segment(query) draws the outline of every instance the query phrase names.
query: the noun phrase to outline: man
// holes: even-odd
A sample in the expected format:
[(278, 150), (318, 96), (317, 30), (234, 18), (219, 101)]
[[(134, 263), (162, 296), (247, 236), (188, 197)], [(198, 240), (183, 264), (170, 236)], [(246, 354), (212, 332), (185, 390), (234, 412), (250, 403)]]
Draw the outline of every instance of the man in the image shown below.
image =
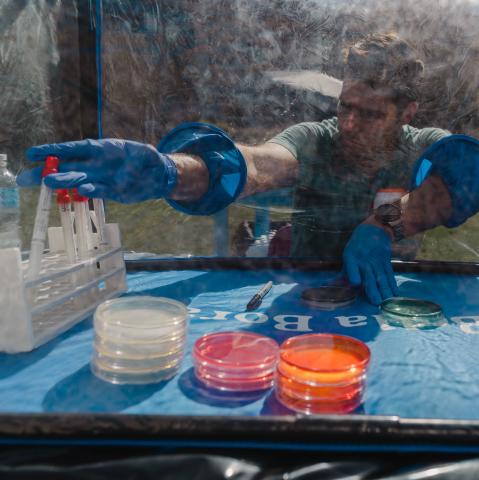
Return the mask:
[[(318, 256), (327, 259), (340, 258), (343, 251), (346, 272), (354, 284), (363, 283), (369, 299), (376, 304), (398, 292), (390, 264), (391, 242), (446, 222), (455, 208), (454, 199), (446, 181), (433, 170), (422, 186), (397, 205), (400, 218), (390, 222), (390, 212), (368, 218), (375, 194), (380, 188), (391, 187), (410, 189), (413, 166), (426, 148), (449, 134), (441, 129), (418, 129), (408, 126), (418, 109), (416, 88), (423, 69), (412, 48), (395, 34), (369, 36), (350, 48), (346, 61), (345, 77), (338, 108), (338, 117), (319, 122), (294, 125), (261, 146), (235, 145), (221, 129), (205, 124), (182, 124), (164, 137), (156, 149), (149, 145), (121, 140), (84, 141), (33, 147), (26, 154), (32, 160), (41, 160), (47, 155), (58, 155), (62, 160), (59, 174), (49, 176), (45, 182), (52, 188), (78, 187), (80, 193), (92, 197), (103, 197), (122, 202), (131, 202), (163, 197), (176, 208), (190, 214), (211, 214), (225, 207), (237, 198), (277, 188), (295, 186), (294, 205), (300, 212), (293, 216), (293, 255)], [(39, 183), (39, 168), (20, 175), (18, 181), (21, 186)]]

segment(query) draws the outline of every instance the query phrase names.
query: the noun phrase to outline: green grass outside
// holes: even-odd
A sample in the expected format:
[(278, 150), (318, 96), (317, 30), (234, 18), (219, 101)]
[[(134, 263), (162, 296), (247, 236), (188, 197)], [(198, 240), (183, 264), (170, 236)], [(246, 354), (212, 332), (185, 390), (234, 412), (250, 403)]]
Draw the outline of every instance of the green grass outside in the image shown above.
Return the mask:
[[(107, 222), (119, 223), (122, 237), (123, 248), (128, 251), (147, 252), (165, 255), (181, 256), (185, 255), (202, 256), (214, 255), (214, 222), (212, 217), (204, 217), (188, 216), (176, 211), (161, 199), (130, 205), (124, 205), (113, 202), (107, 202)], [(479, 262), (479, 215), (475, 215), (460, 227), (453, 229), (438, 227), (426, 233), (417, 256), (418, 259), (430, 260)], [(23, 249), (28, 249), (30, 241), (38, 194), (38, 189), (22, 189), (21, 194), (22, 208), (21, 217)], [(234, 231), (243, 220), (254, 220), (255, 212), (253, 208), (240, 205), (234, 205), (229, 208), (229, 228), (230, 244)], [(50, 225), (60, 225), (57, 208), (52, 205)], [(271, 215), (271, 220), (287, 220), (289, 215), (276, 213)]]

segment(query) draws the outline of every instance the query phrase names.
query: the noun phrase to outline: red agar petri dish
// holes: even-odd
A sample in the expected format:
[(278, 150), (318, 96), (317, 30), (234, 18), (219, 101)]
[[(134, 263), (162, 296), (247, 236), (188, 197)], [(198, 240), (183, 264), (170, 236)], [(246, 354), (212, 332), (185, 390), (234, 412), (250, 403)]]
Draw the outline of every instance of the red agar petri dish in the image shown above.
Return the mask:
[(275, 341), (265, 336), (248, 332), (221, 332), (202, 336), (195, 342), (193, 350), (193, 361), (197, 378), (208, 386), (216, 389), (232, 391), (251, 391), (269, 388), (274, 384), (274, 374), (278, 357), (279, 347)]
[(291, 409), (305, 413), (346, 413), (352, 411), (358, 407), (362, 400), (367, 367), (370, 360), (370, 351), (365, 343), (350, 337), (331, 334), (309, 334), (290, 338), (283, 343), (280, 348), (280, 357), (277, 365), (276, 380), (276, 395), (279, 401)]

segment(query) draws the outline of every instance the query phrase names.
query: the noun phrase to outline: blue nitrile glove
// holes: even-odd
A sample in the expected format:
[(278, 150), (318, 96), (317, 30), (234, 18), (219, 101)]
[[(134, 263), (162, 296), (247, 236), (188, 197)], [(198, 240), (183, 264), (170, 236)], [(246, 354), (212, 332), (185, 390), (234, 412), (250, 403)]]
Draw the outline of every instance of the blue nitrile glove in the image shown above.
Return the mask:
[[(101, 140), (86, 140), (30, 147), (25, 154), (30, 161), (41, 161), (51, 154), (60, 158), (59, 173), (45, 177), (45, 185), (54, 189), (76, 187), (81, 195), (94, 198), (105, 198), (124, 203), (130, 203), (168, 196), (176, 185), (177, 177), (176, 165), (168, 155), (160, 153), (153, 146), (132, 141), (116, 139), (105, 139)], [(42, 166), (23, 172), (17, 178), (17, 183), (21, 186), (31, 186), (40, 184)]]
[(343, 257), (344, 264), (343, 268), (348, 277), (350, 282), (354, 285), (359, 285), (363, 284), (366, 294), (371, 303), (376, 305), (380, 304), (383, 300), (397, 295), (398, 291), (391, 264), (391, 241), (388, 235), (382, 228), (373, 225), (362, 223), (354, 231), (344, 250)]

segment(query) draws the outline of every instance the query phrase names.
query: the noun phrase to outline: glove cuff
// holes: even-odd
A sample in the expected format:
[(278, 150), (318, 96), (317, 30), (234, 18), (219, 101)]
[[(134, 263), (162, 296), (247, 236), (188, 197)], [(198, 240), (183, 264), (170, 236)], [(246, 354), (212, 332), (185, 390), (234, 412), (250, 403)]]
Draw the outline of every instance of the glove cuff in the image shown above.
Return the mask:
[(175, 128), (162, 139), (157, 148), (161, 153), (186, 153), (199, 156), (205, 163), (209, 172), (209, 183), (207, 192), (200, 199), (193, 201), (177, 201), (166, 198), (167, 202), (176, 209), (190, 215), (211, 215), (225, 208), (236, 200), (243, 189), (246, 181), (246, 163), (241, 153), (225, 132), (215, 126), (203, 123), (185, 123)]
[(164, 161), (165, 171), (165, 175), (162, 193), (164, 197), (166, 197), (171, 194), (171, 193), (176, 186), (177, 182), (177, 168), (175, 163), (170, 156), (164, 154), (160, 154)]

